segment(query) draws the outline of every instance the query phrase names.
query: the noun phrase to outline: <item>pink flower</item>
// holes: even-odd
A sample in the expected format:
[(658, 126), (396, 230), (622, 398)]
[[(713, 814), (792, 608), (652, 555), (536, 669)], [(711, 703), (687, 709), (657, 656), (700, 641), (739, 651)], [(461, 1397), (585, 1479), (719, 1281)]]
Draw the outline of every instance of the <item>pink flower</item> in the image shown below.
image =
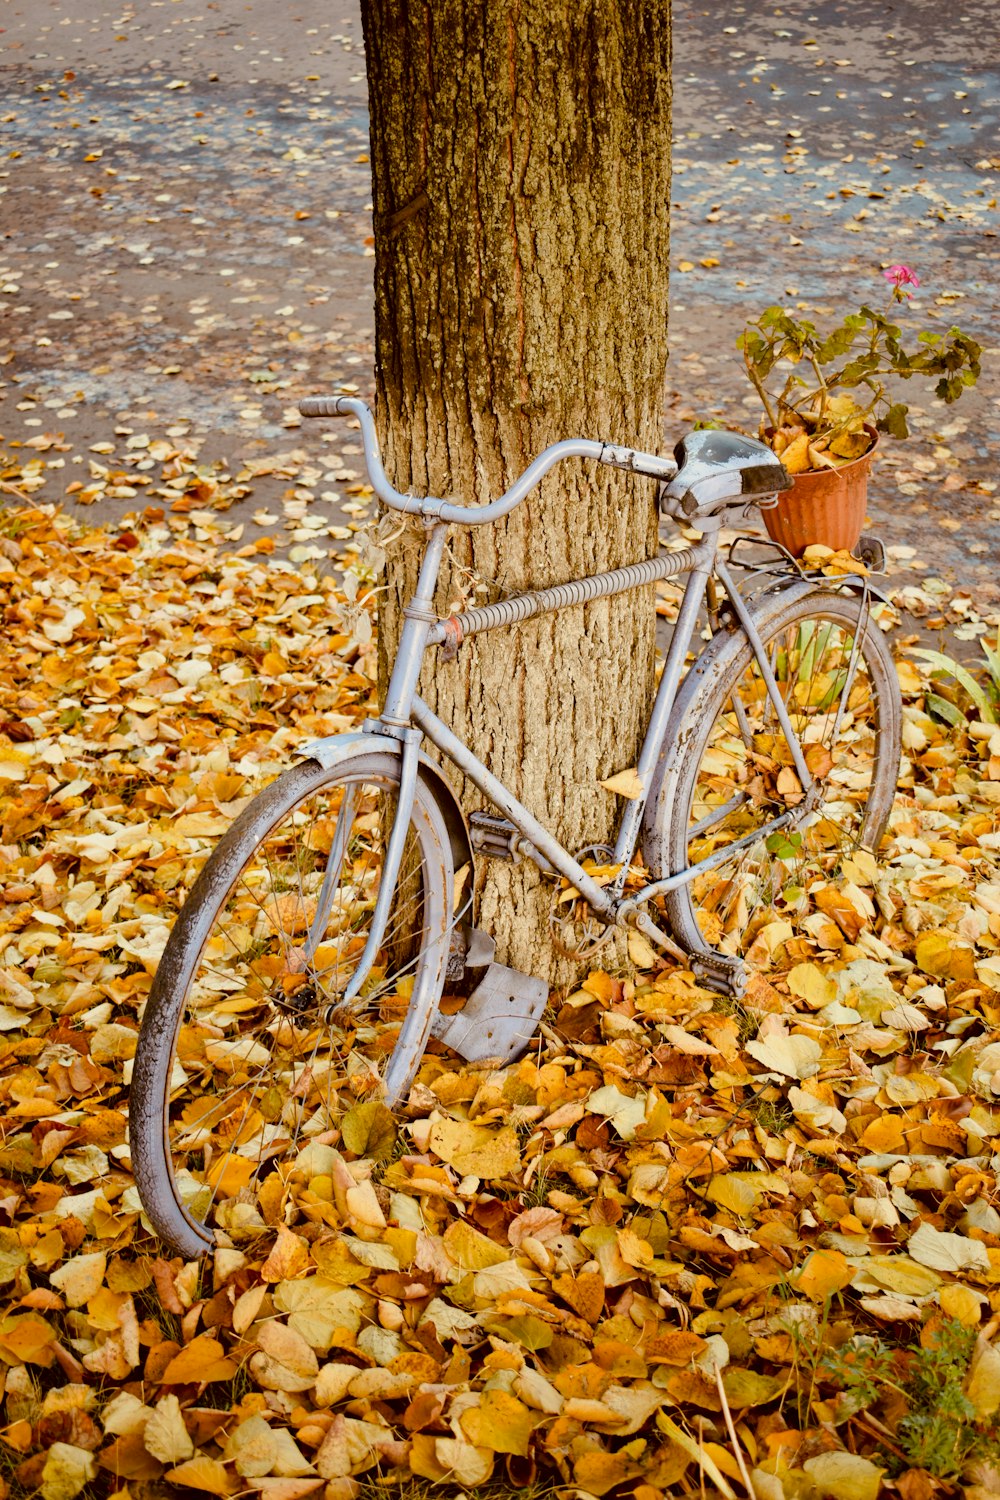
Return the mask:
[(897, 294), (909, 297), (911, 293), (902, 289), (908, 286), (920, 286), (920, 280), (914, 271), (906, 265), (897, 264), (891, 266), (883, 272), (884, 277), (892, 283)]

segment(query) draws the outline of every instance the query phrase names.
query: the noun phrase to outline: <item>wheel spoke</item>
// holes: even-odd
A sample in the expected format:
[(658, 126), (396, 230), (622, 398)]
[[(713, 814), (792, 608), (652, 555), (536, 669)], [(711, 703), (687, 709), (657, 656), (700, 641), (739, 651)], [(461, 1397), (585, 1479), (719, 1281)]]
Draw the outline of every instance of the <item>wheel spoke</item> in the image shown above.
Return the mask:
[(746, 645), (732, 660), (727, 679), (704, 687), (703, 729), (687, 739), (689, 762), (678, 778), (678, 802), (672, 810), (673, 871), (704, 864), (689, 884), (666, 896), (667, 913), (694, 952), (720, 948), (745, 955), (762, 925), (775, 917), (794, 920), (810, 910), (809, 889), (818, 880), (835, 876), (841, 860), (866, 837), (867, 803), (877, 774), (894, 779), (899, 747), (881, 743), (884, 703), (896, 685), (883, 643), (868, 628), (867, 605), (857, 599), (811, 596), (797, 604), (776, 607), (776, 624), (759, 629), (766, 661), (812, 779), (812, 787), (805, 793), (761, 667)]
[[(367, 1051), (377, 1072), (388, 1055), (379, 1012), (391, 1028), (404, 1013), (411, 988), (432, 996), (443, 978), (451, 900), (450, 864), (441, 860), (448, 838), (436, 809), (418, 797), (405, 840), (402, 871), (360, 1004), (374, 1015), (362, 1028), (330, 1019), (366, 945), (382, 873), (385, 831), (391, 828), (398, 762), (391, 754), (362, 754), (361, 763), (385, 768), (339, 776), (307, 763), (283, 779), (304, 790), (281, 797), (271, 787), (260, 797), (276, 810), (240, 833), (240, 857), (226, 856), (226, 839), (195, 886), (172, 937), (182, 957), (172, 959), (169, 945), (146, 1009), (154, 1014), (140, 1041), (136, 1066), (141, 1080), (149, 1071), (143, 1049), (152, 1053), (160, 1082), (140, 1083), (132, 1107), (138, 1180), (148, 1186), (143, 1201), (162, 1234), (191, 1251), (189, 1224), (241, 1223), (276, 1158), (293, 1158), (308, 1137), (332, 1124), (347, 1074), (341, 1046)], [(224, 888), (208, 878), (214, 860), (235, 871)], [(200, 915), (206, 898), (215, 904), (209, 924)], [(193, 1179), (198, 1207), (184, 1210)], [(193, 926), (199, 936), (193, 948), (184, 933)]]

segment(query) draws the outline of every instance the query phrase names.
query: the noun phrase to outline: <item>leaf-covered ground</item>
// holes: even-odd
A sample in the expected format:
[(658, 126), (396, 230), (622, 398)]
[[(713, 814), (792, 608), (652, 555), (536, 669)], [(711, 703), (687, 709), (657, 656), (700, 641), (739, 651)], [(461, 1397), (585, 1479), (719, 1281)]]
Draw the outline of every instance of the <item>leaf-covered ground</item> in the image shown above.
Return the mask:
[(0, 551), (5, 630), (0, 648), (0, 1216), (1, 1489), (65, 1500), (77, 1495), (260, 1494), (274, 1498), (517, 1489), (587, 1496), (705, 1494), (872, 1499), (881, 1488), (918, 1500), (962, 1486), (978, 1500), (1000, 1490), (1000, 1236), (995, 1153), (1000, 1126), (1000, 736), (988, 696), (975, 701), (931, 660), (901, 659), (907, 759), (881, 862), (859, 855), (813, 896), (806, 916), (765, 926), (753, 950), (758, 971), (745, 1004), (721, 1002), (669, 963), (590, 975), (577, 993), (558, 997), (529, 1056), (499, 1072), (465, 1064), (434, 1043), (400, 1118), (341, 1084), (335, 1126), (308, 1140), (289, 1171), (269, 1176), (242, 1233), (203, 1266), (171, 1257), (144, 1229), (126, 1141), (127, 1081), (140, 1010), (174, 910), (174, 892), (260, 781), (291, 761), (300, 740), (351, 726), (371, 708), (374, 664), (367, 618), (348, 605), (337, 582), (247, 550), (232, 556), (154, 513), (132, 531), (95, 533), (45, 508), (2, 513)]

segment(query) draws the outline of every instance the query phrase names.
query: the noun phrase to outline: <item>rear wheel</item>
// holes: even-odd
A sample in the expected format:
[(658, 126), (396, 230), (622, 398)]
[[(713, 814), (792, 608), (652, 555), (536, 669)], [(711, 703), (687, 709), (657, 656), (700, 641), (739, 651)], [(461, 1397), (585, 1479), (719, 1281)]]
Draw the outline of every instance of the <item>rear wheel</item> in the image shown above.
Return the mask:
[(368, 939), (398, 787), (399, 757), (384, 752), (360, 753), (329, 770), (309, 760), (281, 777), (251, 803), (220, 843), (200, 874), (174, 926), (153, 983), (139, 1035), (130, 1096), (130, 1145), (143, 1206), (160, 1235), (186, 1254), (199, 1254), (213, 1242), (212, 1223), (245, 1230), (260, 1222), (255, 1197), (268, 1175), (300, 1150), (307, 1139), (331, 1129), (337, 1088), (346, 1080), (347, 1052), (354, 1047), (354, 1064), (383, 1074), (389, 1104), (404, 1096), (420, 1059), (445, 978), (453, 876), (447, 831), (437, 806), (419, 782), (400, 872), (383, 938), (358, 999), (345, 1006), (344, 995)]
[(817, 591), (776, 606), (772, 614), (756, 621), (770, 667), (814, 782), (805, 794), (761, 670), (745, 637), (734, 637), (715, 670), (702, 673), (667, 737), (677, 758), (672, 797), (662, 816), (663, 876), (713, 857), (715, 865), (665, 896), (667, 913), (678, 940), (692, 953), (722, 952), (744, 958), (762, 927), (774, 918), (801, 918), (811, 910), (811, 886), (835, 873), (844, 858), (859, 848), (874, 850), (881, 840), (895, 793), (900, 757), (899, 689), (891, 652), (869, 614), (867, 601), (856, 595)]

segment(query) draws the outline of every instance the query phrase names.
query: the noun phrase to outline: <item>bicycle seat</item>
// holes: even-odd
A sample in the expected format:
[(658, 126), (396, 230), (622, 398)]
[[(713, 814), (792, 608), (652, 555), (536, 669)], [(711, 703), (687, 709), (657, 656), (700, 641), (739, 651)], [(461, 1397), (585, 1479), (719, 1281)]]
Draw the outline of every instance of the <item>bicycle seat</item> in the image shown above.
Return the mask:
[(791, 487), (792, 480), (774, 452), (762, 443), (736, 432), (716, 429), (699, 429), (686, 434), (673, 449), (679, 466), (675, 477), (660, 490), (660, 509), (664, 514), (693, 520), (699, 516), (709, 516), (747, 497), (762, 499)]

